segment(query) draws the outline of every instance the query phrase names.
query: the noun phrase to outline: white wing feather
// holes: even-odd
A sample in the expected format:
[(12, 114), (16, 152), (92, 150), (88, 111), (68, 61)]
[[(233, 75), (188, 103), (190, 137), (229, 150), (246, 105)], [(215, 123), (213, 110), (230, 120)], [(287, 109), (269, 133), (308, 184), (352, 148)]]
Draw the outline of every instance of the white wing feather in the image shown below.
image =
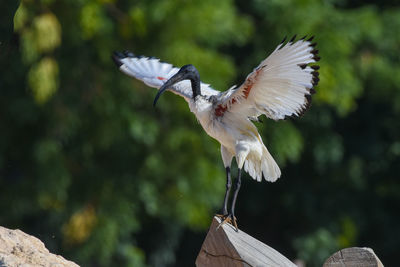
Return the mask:
[[(287, 116), (300, 116), (308, 107), (311, 100), (311, 94), (315, 92), (313, 88), (319, 81), (317, 70), (319, 66), (310, 66), (307, 64), (314, 63), (320, 59), (317, 55), (318, 51), (314, 49), (315, 44), (311, 44), (312, 37), (308, 40), (302, 39), (293, 43), (294, 37), (292, 40), (285, 44), (283, 42), (251, 73), (247, 76), (246, 80), (240, 87), (226, 91), (221, 97), (218, 107), (229, 112), (240, 113), (249, 117), (256, 117), (263, 114), (272, 119), (276, 120), (283, 119)], [(221, 112), (215, 114), (222, 116)]]
[[(130, 76), (142, 81), (148, 86), (159, 89), (166, 81), (179, 71), (179, 68), (174, 67), (172, 64), (161, 62), (158, 58), (138, 57), (129, 51), (123, 53), (115, 52), (113, 58), (121, 71)], [(187, 100), (192, 97), (192, 90), (190, 81), (187, 80), (177, 83), (169, 89), (175, 93), (182, 96)], [(201, 83), (201, 94), (208, 96), (221, 94), (220, 92), (215, 90), (205, 83)]]

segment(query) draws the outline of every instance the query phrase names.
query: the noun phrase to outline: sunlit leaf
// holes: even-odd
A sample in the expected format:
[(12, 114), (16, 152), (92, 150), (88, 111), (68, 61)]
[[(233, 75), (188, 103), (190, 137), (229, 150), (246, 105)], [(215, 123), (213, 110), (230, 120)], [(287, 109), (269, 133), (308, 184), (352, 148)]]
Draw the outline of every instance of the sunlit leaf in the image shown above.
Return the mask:
[(58, 87), (58, 65), (56, 61), (52, 58), (46, 57), (32, 67), (29, 72), (29, 84), (32, 90), (35, 101), (39, 104), (43, 104), (49, 100), (51, 96), (55, 93)]
[(33, 24), (34, 32), (35, 36), (36, 46), (39, 52), (47, 52), (51, 51), (55, 48), (60, 45), (61, 41), (61, 27), (55, 15), (50, 13), (46, 13), (39, 16), (34, 19)]

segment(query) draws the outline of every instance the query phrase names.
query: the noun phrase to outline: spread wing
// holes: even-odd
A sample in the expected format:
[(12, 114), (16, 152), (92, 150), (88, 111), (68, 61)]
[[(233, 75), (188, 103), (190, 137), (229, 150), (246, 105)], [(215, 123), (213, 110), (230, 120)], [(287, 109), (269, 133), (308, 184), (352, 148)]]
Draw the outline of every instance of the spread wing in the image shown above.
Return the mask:
[[(126, 51), (124, 53), (114, 52), (112, 58), (122, 72), (130, 76), (142, 81), (147, 85), (158, 89), (171, 77), (179, 71), (179, 68), (174, 67), (172, 64), (162, 62), (158, 59), (134, 55), (132, 52)], [(182, 96), (187, 100), (191, 98), (193, 93), (192, 92), (190, 81), (185, 80), (177, 83), (169, 89), (175, 93)], [(205, 95), (216, 95), (221, 93), (213, 89), (207, 84), (201, 82), (201, 92)]]
[(311, 104), (311, 94), (315, 93), (313, 87), (318, 84), (319, 79), (318, 66), (308, 64), (313, 63), (319, 60), (318, 52), (315, 48), (316, 43), (311, 43), (313, 36), (307, 40), (304, 38), (294, 42), (294, 36), (290, 41), (285, 44), (284, 41), (252, 72), (247, 77), (245, 81), (240, 87), (230, 89), (222, 94), (216, 107), (215, 112), (215, 116), (223, 116), (225, 112), (229, 112), (240, 113), (251, 118), (257, 117), (263, 114), (272, 119), (277, 120), (283, 119), (288, 116), (299, 116), (303, 114)]

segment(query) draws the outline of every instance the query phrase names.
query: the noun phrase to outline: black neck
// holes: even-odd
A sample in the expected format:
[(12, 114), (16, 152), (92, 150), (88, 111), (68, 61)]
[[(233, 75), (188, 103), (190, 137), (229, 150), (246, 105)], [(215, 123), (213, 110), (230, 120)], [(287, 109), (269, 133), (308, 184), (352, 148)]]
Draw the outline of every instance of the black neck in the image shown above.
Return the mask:
[(194, 78), (196, 79), (191, 79), (191, 83), (193, 94), (193, 100), (197, 95), (201, 95), (201, 91), (200, 78), (198, 77)]

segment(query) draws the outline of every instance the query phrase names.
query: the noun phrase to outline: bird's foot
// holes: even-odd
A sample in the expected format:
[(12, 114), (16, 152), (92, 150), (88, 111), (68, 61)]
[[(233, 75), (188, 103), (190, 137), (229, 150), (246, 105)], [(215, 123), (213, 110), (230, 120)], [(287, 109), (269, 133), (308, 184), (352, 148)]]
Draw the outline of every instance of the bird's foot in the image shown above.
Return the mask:
[(228, 223), (235, 227), (235, 231), (238, 232), (237, 220), (235, 216), (231, 214), (222, 215), (218, 214), (216, 216), (220, 218), (221, 218), (222, 222), (218, 225), (217, 229), (219, 229), (223, 224)]
[(227, 214), (216, 214), (214, 215), (222, 220), (226, 220), (224, 219), (229, 215)]

